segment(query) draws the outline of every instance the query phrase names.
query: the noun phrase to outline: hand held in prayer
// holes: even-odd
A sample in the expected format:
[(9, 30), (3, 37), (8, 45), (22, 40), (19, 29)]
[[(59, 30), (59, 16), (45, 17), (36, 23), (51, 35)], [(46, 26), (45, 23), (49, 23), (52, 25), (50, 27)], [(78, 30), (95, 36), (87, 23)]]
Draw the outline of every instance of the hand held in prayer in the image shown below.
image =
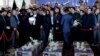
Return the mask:
[(10, 29), (9, 25), (8, 27), (7, 25), (6, 29)]
[(59, 23), (58, 19), (57, 22), (58, 23)]
[(56, 30), (60, 29), (58, 28), (60, 27), (56, 27)]
[(40, 29), (43, 29), (43, 26), (41, 24)]
[(14, 30), (17, 30), (15, 27)]
[(99, 26), (99, 23), (96, 23), (96, 26)]
[(92, 28), (89, 28), (89, 30), (92, 30)]

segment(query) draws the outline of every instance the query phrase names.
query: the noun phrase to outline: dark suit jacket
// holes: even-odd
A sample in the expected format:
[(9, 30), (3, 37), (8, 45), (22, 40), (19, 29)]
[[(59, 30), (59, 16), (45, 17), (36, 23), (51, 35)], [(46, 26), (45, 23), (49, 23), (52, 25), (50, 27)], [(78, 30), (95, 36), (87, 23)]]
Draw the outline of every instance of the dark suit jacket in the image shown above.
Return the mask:
[(50, 15), (46, 15), (44, 16), (43, 17), (43, 25), (45, 29), (50, 29), (52, 25), (51, 24), (51, 19)]
[[(55, 15), (54, 18), (54, 27), (59, 27), (59, 30), (56, 31), (59, 31), (61, 30), (61, 24), (60, 24), (62, 19), (62, 15), (59, 13)], [(57, 23), (57, 19), (59, 22), (60, 23)]]
[(72, 21), (73, 17), (69, 14), (65, 14), (65, 16), (64, 14), (61, 21), (61, 25), (63, 26), (62, 29), (63, 27), (63, 32), (70, 32), (70, 30), (72, 26)]
[(70, 14), (73, 16), (73, 21), (77, 19), (79, 19), (80, 16), (79, 13)]
[(12, 23), (10, 21), (11, 17), (5, 16), (6, 24), (6, 26), (12, 26), (10, 24)]
[(88, 14), (84, 15), (84, 18), (82, 20), (82, 27), (88, 29), (89, 28), (93, 28), (95, 24), (95, 18), (93, 14)]
[(4, 18), (2, 18), (4, 17), (0, 15), (0, 35), (2, 33), (5, 28), (6, 23)]
[(98, 23), (100, 24), (100, 12), (99, 14), (95, 15), (97, 14), (94, 14), (95, 20), (95, 27), (97, 22)]
[(12, 16), (10, 20), (11, 22), (11, 27), (13, 28), (17, 28), (18, 26), (19, 17), (18, 19), (14, 16)]

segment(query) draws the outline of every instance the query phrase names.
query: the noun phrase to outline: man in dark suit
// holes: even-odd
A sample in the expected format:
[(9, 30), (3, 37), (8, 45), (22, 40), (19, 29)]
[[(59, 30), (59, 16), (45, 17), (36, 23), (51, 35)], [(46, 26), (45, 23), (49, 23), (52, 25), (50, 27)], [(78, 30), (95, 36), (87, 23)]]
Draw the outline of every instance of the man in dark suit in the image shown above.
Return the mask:
[(62, 17), (61, 12), (60, 14), (60, 9), (61, 8), (57, 7), (55, 9), (55, 19), (54, 24), (55, 22), (55, 27), (56, 31), (60, 31), (61, 29), (61, 25), (60, 25)]
[(5, 28), (5, 22), (6, 24), (4, 17), (3, 18), (4, 14), (4, 11), (1, 11), (0, 14), (0, 51), (4, 51), (4, 40), (1, 36)]
[[(13, 30), (17, 30), (18, 26), (20, 22), (19, 20), (18, 13), (16, 10), (13, 10), (12, 13), (11, 20), (10, 18), (11, 26), (13, 29)], [(16, 39), (14, 35), (12, 42), (13, 47), (16, 47)]]
[[(71, 32), (72, 36), (70, 37), (72, 37), (73, 41), (80, 41), (80, 36), (81, 38), (80, 33), (80, 25), (79, 25), (72, 27)], [(73, 24), (75, 20), (80, 20), (80, 18), (78, 17), (80, 17), (79, 13), (77, 13), (74, 7), (70, 7), (70, 9), (69, 9), (71, 14), (73, 17)]]
[(61, 22), (63, 34), (64, 39), (63, 37), (64, 43), (66, 48), (69, 48), (71, 44), (69, 40), (70, 40), (70, 32), (72, 25), (72, 21), (73, 17), (69, 14), (69, 10), (68, 9), (70, 8), (66, 8), (65, 11), (65, 15), (63, 15)]
[(5, 49), (8, 50), (11, 46), (11, 40), (10, 39), (12, 38), (11, 34), (12, 36), (12, 32), (13, 28), (12, 30), (10, 23), (12, 22), (10, 22), (11, 16), (11, 12), (9, 12), (5, 11), (4, 14), (4, 16), (3, 16), (5, 20), (6, 24), (5, 22), (5, 26), (4, 30), (5, 34), (7, 37), (7, 39), (5, 39), (5, 47), (6, 45)]
[[(27, 15), (27, 13), (25, 9), (21, 9), (20, 11), (19, 18), (20, 16), (19, 20), (20, 22), (18, 27), (19, 35), (19, 47), (23, 45), (29, 41), (29, 22), (28, 21), (29, 15)], [(23, 41), (23, 42), (22, 43), (22, 41)]]
[[(97, 44), (98, 43), (100, 46), (100, 28), (99, 30), (100, 26), (100, 9), (96, 9), (95, 12), (94, 16), (95, 18), (95, 24), (94, 29), (96, 29), (94, 32), (93, 30), (94, 34), (94, 44)], [(98, 42), (97, 42), (97, 38), (98, 38)]]
[(31, 8), (27, 9), (27, 15), (28, 17), (32, 17), (33, 15), (33, 10), (34, 9)]
[(48, 38), (51, 27), (52, 27), (51, 22), (50, 14), (47, 14), (47, 11), (44, 11), (43, 20), (43, 26), (45, 34), (45, 38), (44, 43), (46, 44), (48, 42)]
[(17, 29), (19, 22), (20, 24), (19, 20), (18, 15), (16, 10), (13, 10), (12, 13), (13, 14), (11, 18), (11, 26), (15, 31)]
[(50, 16), (52, 28), (54, 29), (54, 28), (55, 22), (54, 24), (55, 19), (54, 10), (50, 10)]
[(0, 20), (0, 33), (1, 35), (4, 30), (5, 28), (6, 21), (4, 17), (4, 11), (1, 11)]
[(56, 39), (54, 36), (54, 31), (55, 33), (54, 27), (55, 29), (55, 22), (54, 24), (55, 19), (54, 10), (50, 10), (50, 15), (51, 27), (53, 36), (53, 40), (57, 40)]
[[(92, 32), (94, 25), (95, 27), (95, 18), (93, 14), (92, 15), (92, 10), (93, 9), (89, 8), (86, 15), (86, 19), (85, 17), (82, 21), (82, 27), (87, 31), (84, 31), (84, 36), (83, 34), (84, 37), (90, 44), (93, 43), (93, 30)], [(85, 38), (86, 37), (88, 38)]]
[(30, 36), (34, 38), (35, 39), (40, 39), (40, 32), (41, 20), (42, 22), (41, 18), (42, 18), (40, 14), (37, 13), (37, 9), (33, 9), (33, 16), (31, 17), (29, 17), (30, 29)]
[(54, 11), (55, 9), (54, 21), (54, 37), (56, 40), (60, 40), (61, 42), (62, 38), (61, 39), (62, 36), (61, 30), (61, 26), (60, 22), (61, 24), (62, 14), (60, 12), (60, 8), (59, 7), (55, 7)]

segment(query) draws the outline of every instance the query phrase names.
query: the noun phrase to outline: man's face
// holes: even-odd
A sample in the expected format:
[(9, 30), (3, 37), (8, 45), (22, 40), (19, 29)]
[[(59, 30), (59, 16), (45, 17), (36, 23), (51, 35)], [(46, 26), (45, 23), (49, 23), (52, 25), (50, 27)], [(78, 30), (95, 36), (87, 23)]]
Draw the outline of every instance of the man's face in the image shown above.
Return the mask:
[(33, 12), (29, 9), (26, 11), (29, 13)]
[(4, 10), (3, 15), (7, 15), (7, 12), (5, 11)]
[(13, 10), (12, 14), (14, 15), (18, 15), (17, 14), (16, 10)]
[(49, 14), (54, 15), (54, 12), (52, 11), (49, 12), (51, 13)]
[(34, 14), (37, 14), (37, 11), (33, 11)]
[(70, 8), (70, 12), (73, 13), (76, 11), (72, 8)]
[(47, 14), (50, 14), (49, 10), (48, 12), (47, 10)]
[(6, 14), (10, 17), (11, 15), (11, 13)]
[(100, 13), (100, 9), (96, 9), (95, 13), (97, 14)]
[(88, 9), (87, 13), (90, 14), (92, 12), (91, 9)]
[(84, 12), (80, 11), (80, 15), (84, 15)]
[(47, 9), (48, 9), (48, 6), (45, 5), (44, 8)]
[(56, 7), (55, 12), (58, 13), (59, 11), (58, 7), (57, 9)]
[(55, 6), (58, 6), (58, 3), (55, 3)]

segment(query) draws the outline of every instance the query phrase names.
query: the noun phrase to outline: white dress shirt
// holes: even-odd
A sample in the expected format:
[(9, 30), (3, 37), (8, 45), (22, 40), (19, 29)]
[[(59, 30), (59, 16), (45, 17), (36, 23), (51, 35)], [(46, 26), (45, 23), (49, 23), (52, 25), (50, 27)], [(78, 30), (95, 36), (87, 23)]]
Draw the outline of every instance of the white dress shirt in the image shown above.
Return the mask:
[(53, 25), (54, 24), (53, 20), (53, 16), (51, 16), (51, 24)]

